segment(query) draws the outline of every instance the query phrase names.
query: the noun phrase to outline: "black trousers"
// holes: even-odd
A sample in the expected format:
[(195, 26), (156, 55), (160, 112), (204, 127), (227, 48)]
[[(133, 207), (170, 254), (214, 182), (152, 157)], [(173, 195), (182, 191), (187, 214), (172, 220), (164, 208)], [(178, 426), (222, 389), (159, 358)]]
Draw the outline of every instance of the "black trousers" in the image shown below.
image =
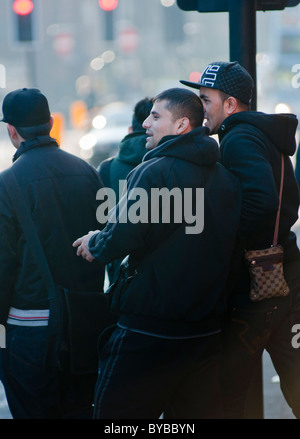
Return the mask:
[(73, 375), (69, 373), (60, 373), (56, 370), (45, 370), (45, 354), (47, 347), (47, 326), (37, 327), (16, 326), (8, 324), (6, 328), (6, 348), (0, 349), (0, 379), (4, 386), (9, 407), (14, 419), (88, 419), (92, 417), (93, 409), (92, 405), (97, 374), (87, 375)]
[(269, 354), (280, 379), (281, 390), (287, 402), (291, 407), (296, 418), (300, 418), (300, 345), (298, 341), (300, 337), (296, 334), (300, 329), (300, 292), (292, 292), (289, 296), (267, 299), (260, 302), (243, 305), (236, 303), (232, 310), (231, 321), (224, 338), (224, 350), (222, 358), (221, 376), (223, 400), (225, 412), (224, 417), (230, 419), (240, 419), (247, 418), (246, 407), (247, 397), (254, 373), (265, 349)]
[(104, 334), (100, 339), (99, 351), (100, 355), (98, 380), (96, 385), (94, 406), (94, 418), (101, 419), (158, 419), (166, 409), (166, 415), (174, 419), (184, 419), (223, 418), (219, 384), (220, 335), (209, 336), (185, 339), (168, 339), (147, 335), (116, 327), (111, 334)]

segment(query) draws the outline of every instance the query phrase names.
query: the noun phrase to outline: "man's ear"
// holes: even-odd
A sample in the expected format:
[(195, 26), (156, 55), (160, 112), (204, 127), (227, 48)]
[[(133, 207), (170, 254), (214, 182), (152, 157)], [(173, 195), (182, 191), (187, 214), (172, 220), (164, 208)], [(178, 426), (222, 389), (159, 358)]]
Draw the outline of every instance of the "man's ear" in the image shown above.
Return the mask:
[(226, 104), (226, 108), (225, 108), (228, 115), (228, 116), (235, 113), (236, 112), (238, 108), (238, 104), (237, 99), (231, 96), (227, 98), (225, 104)]
[(182, 117), (184, 118), (178, 119), (178, 121), (176, 133), (179, 134), (184, 134), (186, 132), (191, 130), (190, 123), (189, 119), (186, 117)]
[(18, 138), (18, 134), (14, 126), (9, 124), (7, 124), (7, 128), (9, 132), (10, 136), (12, 139), (16, 139)]
[(50, 124), (52, 130), (54, 123), (54, 118), (51, 114), (50, 119)]

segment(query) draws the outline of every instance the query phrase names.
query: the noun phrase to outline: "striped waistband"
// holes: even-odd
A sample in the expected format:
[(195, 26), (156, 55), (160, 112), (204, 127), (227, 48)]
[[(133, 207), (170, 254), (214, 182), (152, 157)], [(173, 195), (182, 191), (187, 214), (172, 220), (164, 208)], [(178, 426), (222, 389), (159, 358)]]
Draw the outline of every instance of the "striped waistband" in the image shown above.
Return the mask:
[(22, 310), (12, 307), (9, 310), (7, 322), (9, 324), (23, 326), (47, 326), (49, 317), (49, 309), (37, 310)]

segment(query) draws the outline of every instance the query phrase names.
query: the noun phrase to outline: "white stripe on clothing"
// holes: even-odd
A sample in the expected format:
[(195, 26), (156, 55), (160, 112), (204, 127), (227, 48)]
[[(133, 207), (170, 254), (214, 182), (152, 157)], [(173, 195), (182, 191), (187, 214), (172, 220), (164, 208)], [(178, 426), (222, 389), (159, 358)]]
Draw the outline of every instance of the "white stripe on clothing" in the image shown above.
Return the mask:
[(49, 309), (37, 310), (23, 310), (12, 307), (10, 307), (7, 322), (9, 324), (21, 326), (47, 326), (49, 317)]

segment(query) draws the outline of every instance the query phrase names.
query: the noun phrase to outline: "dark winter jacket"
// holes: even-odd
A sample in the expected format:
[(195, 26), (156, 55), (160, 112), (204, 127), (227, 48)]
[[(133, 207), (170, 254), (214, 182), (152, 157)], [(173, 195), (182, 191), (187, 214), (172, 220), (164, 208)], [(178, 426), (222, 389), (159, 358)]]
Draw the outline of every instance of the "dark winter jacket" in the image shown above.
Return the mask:
[[(156, 148), (146, 154), (143, 161), (130, 175), (128, 181), (128, 198), (124, 196), (117, 207), (116, 221), (108, 223), (105, 229), (91, 238), (89, 245), (92, 255), (103, 263), (129, 254), (129, 265), (137, 271), (120, 297), (112, 297), (112, 309), (121, 313), (119, 323), (129, 328), (172, 336), (179, 336), (211, 333), (220, 329), (222, 314), (225, 308), (224, 288), (232, 250), (236, 236), (240, 213), (240, 192), (236, 178), (218, 162), (219, 155), (217, 143), (208, 136), (208, 128), (200, 127), (185, 135), (165, 137)], [(176, 188), (188, 205), (193, 201), (193, 211), (183, 213), (180, 219), (171, 213), (182, 213), (182, 209), (172, 209), (167, 202), (162, 202), (160, 207), (151, 201), (153, 192), (163, 188), (170, 191)], [(197, 211), (204, 215), (204, 226), (202, 230), (199, 217), (197, 230), (187, 229), (192, 223), (191, 214), (197, 215)], [(142, 222), (125, 221), (124, 212), (129, 215), (135, 212), (141, 215)], [(148, 215), (146, 220), (138, 206), (144, 207), (145, 203), (139, 204), (146, 192)], [(170, 220), (164, 220), (163, 216), (169, 210)], [(201, 199), (201, 188), (204, 188), (204, 200)], [(192, 192), (192, 198), (187, 195), (186, 188)]]
[[(47, 136), (42, 136), (37, 138), (23, 142), (14, 157), (14, 163), (9, 171), (13, 169), (24, 197), (30, 208), (34, 222), (42, 243), (55, 282), (65, 287), (79, 291), (101, 291), (103, 287), (103, 267), (97, 263), (93, 265), (76, 256), (76, 251), (72, 246), (74, 240), (92, 230), (99, 229), (99, 224), (96, 220), (96, 192), (102, 186), (97, 172), (82, 160), (60, 149), (54, 139)], [(1, 238), (0, 261), (0, 313), (3, 321), (9, 305), (21, 309), (48, 309), (47, 293), (27, 243), (16, 219), (14, 211), (5, 189), (1, 180), (0, 185), (0, 234)]]
[[(296, 235), (290, 230), (298, 218), (299, 198), (299, 193), (290, 157), (294, 154), (296, 149), (295, 134), (298, 121), (293, 114), (278, 114), (270, 115), (259, 112), (250, 111), (237, 113), (227, 118), (223, 123), (219, 131), (221, 163), (238, 177), (241, 184), (243, 203), (242, 201), (241, 223), (239, 233), (240, 250), (262, 249), (271, 246), (273, 239), (276, 216), (279, 203), (279, 191), (281, 171), (281, 157), (280, 153), (284, 153), (284, 179), (278, 243), (283, 245), (285, 253), (285, 268), (290, 286), (300, 285), (300, 279), (297, 270), (300, 276), (299, 252), (296, 242)], [(240, 278), (236, 286), (236, 293), (248, 293), (250, 283), (248, 271), (243, 263)], [(242, 258), (242, 252), (238, 257)]]

